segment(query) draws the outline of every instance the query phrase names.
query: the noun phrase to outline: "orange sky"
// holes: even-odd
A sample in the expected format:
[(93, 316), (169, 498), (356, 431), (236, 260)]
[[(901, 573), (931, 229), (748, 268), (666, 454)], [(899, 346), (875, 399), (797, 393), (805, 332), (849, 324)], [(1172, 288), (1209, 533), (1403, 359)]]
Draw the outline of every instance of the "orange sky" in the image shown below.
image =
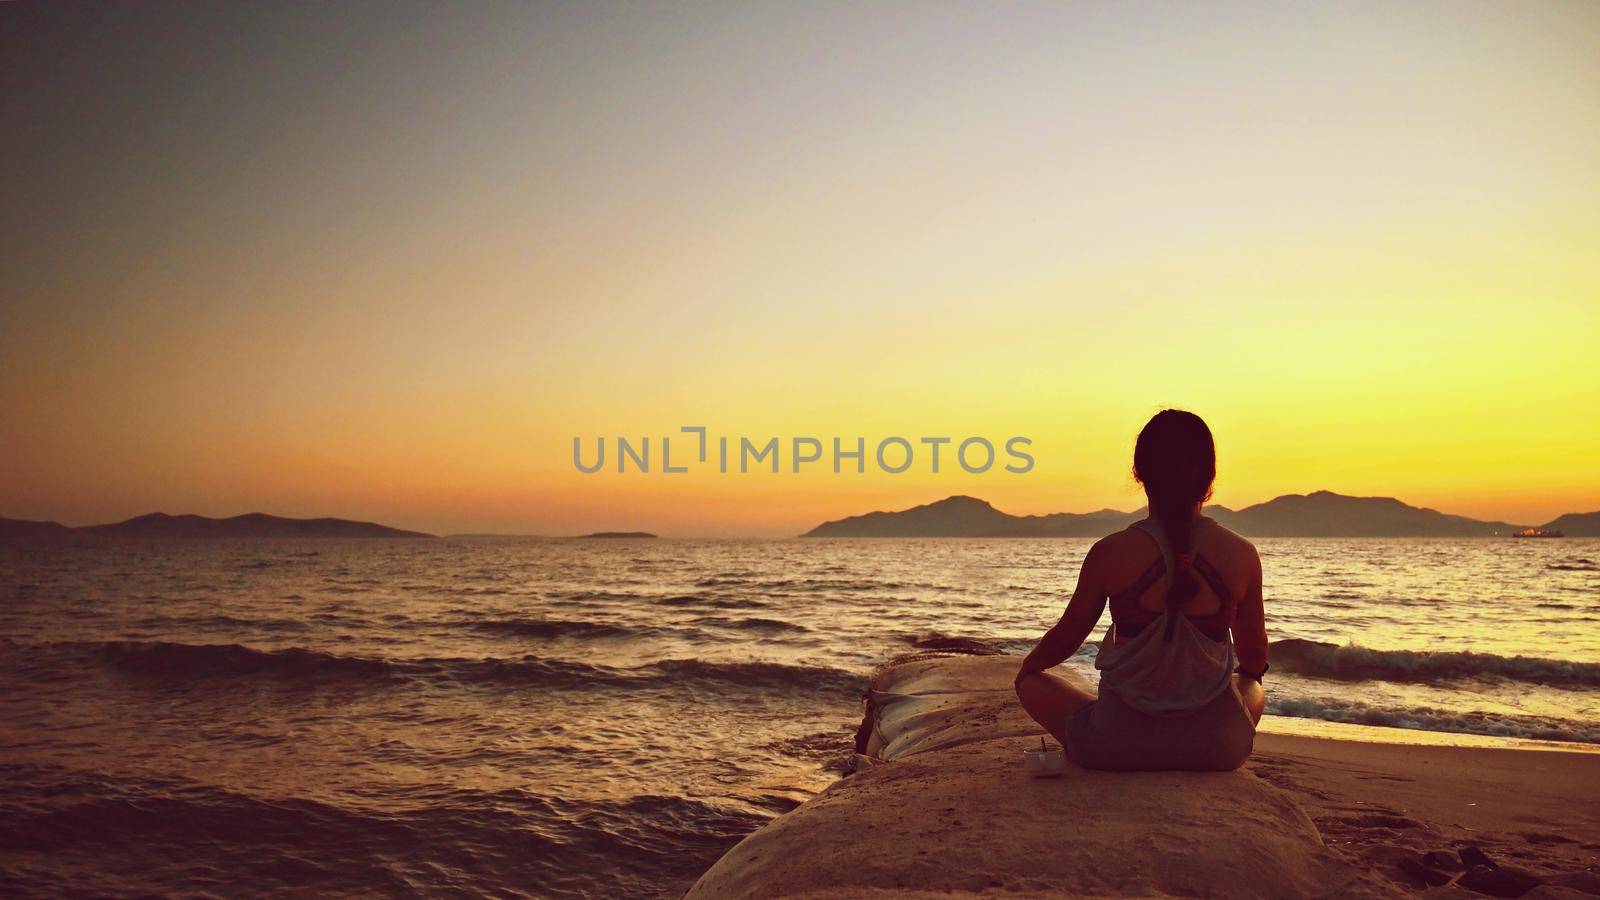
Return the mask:
[[(1310, 489), (1388, 495), (1452, 512), (1529, 524), (1600, 505), (1600, 362), (1600, 54), (1600, 8), (1584, 2), (1522, 5), (1455, 3), (1186, 7), (886, 5), (864, 10), (695, 6), (583, 9), (287, 6), (0, 7), (0, 273), (0, 515), (87, 524), (151, 511), (346, 516), (435, 531), (573, 532), (634, 527), (670, 534), (792, 534), (827, 518), (972, 493), (1017, 514), (1140, 505), (1127, 471), (1134, 433), (1162, 405), (1191, 407), (1212, 423), (1221, 453), (1217, 501), (1233, 507)], [(728, 435), (1032, 437), (1033, 472), (856, 474), (579, 474), (571, 463), (571, 438), (659, 436), (696, 423)]]

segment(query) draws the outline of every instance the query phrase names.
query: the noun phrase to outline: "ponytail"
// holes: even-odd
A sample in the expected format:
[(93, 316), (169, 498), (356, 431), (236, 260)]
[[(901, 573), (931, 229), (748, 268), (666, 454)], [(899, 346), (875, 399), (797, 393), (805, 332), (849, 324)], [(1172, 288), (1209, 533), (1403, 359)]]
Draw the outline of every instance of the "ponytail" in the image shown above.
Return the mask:
[(1200, 585), (1191, 565), (1192, 549), (1190, 544), (1193, 534), (1194, 514), (1192, 501), (1185, 503), (1152, 504), (1151, 514), (1160, 524), (1174, 555), (1174, 565), (1165, 601), (1166, 608), (1170, 611), (1176, 611), (1194, 597)]

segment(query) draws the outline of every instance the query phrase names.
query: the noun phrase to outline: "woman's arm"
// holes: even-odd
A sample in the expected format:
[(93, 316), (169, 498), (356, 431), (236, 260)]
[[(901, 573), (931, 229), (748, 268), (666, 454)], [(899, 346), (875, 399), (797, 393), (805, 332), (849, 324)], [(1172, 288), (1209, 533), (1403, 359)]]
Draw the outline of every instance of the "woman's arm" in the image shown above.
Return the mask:
[(1233, 626), (1235, 650), (1239, 663), (1239, 671), (1259, 681), (1268, 668), (1269, 643), (1265, 625), (1261, 566), (1259, 556), (1252, 552), (1252, 573), (1248, 587), (1239, 604)]
[(1075, 591), (1059, 621), (1048, 630), (1024, 660), (1017, 679), (1052, 668), (1070, 658), (1082, 645), (1100, 618), (1107, 604), (1103, 575), (1105, 551), (1102, 540), (1091, 547), (1083, 562)]

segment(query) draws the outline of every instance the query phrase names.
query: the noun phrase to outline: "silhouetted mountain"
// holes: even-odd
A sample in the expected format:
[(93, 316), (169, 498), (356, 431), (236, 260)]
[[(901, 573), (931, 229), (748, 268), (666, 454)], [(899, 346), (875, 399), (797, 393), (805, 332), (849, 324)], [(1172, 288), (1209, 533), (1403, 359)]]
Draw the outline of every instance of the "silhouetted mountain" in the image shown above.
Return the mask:
[(56, 522), (37, 521), (0, 518), (0, 542), (39, 541), (61, 540), (70, 536), (73, 530)]
[(1319, 491), (1306, 495), (1286, 495), (1227, 514), (1207, 513), (1234, 530), (1248, 536), (1315, 537), (1374, 537), (1431, 536), (1453, 537), (1506, 535), (1523, 527), (1501, 522), (1487, 522), (1407, 505), (1394, 498), (1345, 496), (1327, 491)]
[(1108, 509), (1089, 513), (1058, 513), (1040, 516), (1015, 516), (999, 511), (987, 502), (973, 497), (957, 495), (934, 503), (894, 512), (880, 511), (823, 523), (802, 536), (809, 537), (936, 537), (1099, 536), (1121, 528), (1143, 516), (1142, 512), (1122, 512)]
[(1561, 531), (1565, 536), (1574, 537), (1591, 537), (1600, 536), (1600, 511), (1585, 513), (1571, 513), (1563, 515), (1540, 527), (1542, 531)]
[(581, 539), (653, 539), (659, 537), (652, 533), (636, 531), (628, 532), (598, 532), (577, 536)]
[(1019, 518), (999, 511), (986, 502), (969, 496), (952, 496), (940, 501), (895, 512), (878, 511), (822, 524), (803, 535), (809, 537), (847, 536), (856, 537), (966, 537), (983, 536), (1002, 529)]
[(71, 528), (51, 522), (29, 522), (21, 520), (0, 519), (0, 539), (13, 542), (118, 538), (156, 539), (259, 538), (425, 538), (433, 535), (396, 529), (374, 523), (353, 521), (333, 518), (293, 519), (255, 513), (221, 519), (190, 515), (173, 515), (152, 513), (117, 523)]
[[(1038, 516), (1017, 516), (1000, 528), (984, 536), (1025, 537), (1066, 536), (1097, 537), (1117, 531), (1146, 516), (1146, 511), (1142, 506), (1138, 511), (1126, 512), (1109, 509), (1086, 513), (1057, 513)], [(1208, 513), (1218, 510), (1226, 511), (1224, 507), (1207, 508)]]
[[(1522, 527), (1501, 522), (1485, 522), (1404, 504), (1392, 498), (1360, 498), (1320, 491), (1307, 495), (1286, 495), (1236, 511), (1220, 506), (1207, 506), (1205, 513), (1230, 528), (1248, 536), (1347, 537), (1491, 536), (1508, 534)], [(974, 497), (954, 496), (941, 501), (896, 512), (876, 512), (823, 523), (802, 536), (811, 537), (1092, 537), (1111, 533), (1146, 515), (1143, 509), (1124, 513), (1109, 509), (1083, 514), (1061, 513), (1039, 516), (1011, 516)]]

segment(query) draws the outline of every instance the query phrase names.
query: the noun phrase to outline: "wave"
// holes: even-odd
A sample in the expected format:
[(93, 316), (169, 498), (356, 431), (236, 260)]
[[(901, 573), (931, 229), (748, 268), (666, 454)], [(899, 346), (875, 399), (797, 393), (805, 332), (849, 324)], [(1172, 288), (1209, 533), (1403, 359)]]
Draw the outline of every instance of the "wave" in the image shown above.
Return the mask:
[(569, 602), (620, 602), (636, 601), (647, 598), (642, 595), (634, 593), (621, 593), (605, 591), (576, 590), (572, 591), (546, 591), (542, 594), (546, 599)]
[(1270, 660), (1275, 669), (1305, 675), (1340, 680), (1379, 680), (1409, 682), (1430, 682), (1490, 677), (1544, 684), (1600, 686), (1600, 663), (1518, 656), (1508, 657), (1464, 651), (1375, 650), (1352, 644), (1342, 645), (1297, 638), (1272, 641)]
[(770, 603), (750, 598), (701, 593), (700, 594), (675, 595), (653, 598), (656, 604), (670, 606), (700, 606), (729, 609), (756, 609), (770, 607)]
[(729, 586), (744, 587), (779, 588), (791, 586), (796, 583), (791, 579), (763, 580), (742, 576), (719, 575), (702, 579), (695, 582), (695, 587), (725, 587)]
[(1550, 570), (1563, 571), (1600, 571), (1600, 564), (1593, 560), (1585, 558), (1576, 558), (1548, 564), (1546, 568)]
[[(699, 628), (630, 625), (557, 619), (512, 617), (481, 620), (465, 620), (457, 623), (464, 627), (504, 636), (538, 638), (571, 638), (585, 640), (639, 638), (668, 636), (694, 640), (708, 638), (707, 633)], [(691, 619), (691, 625), (710, 626), (760, 634), (805, 633), (812, 629), (802, 625), (780, 620), (760, 617), (726, 618), (710, 615)], [(744, 608), (737, 604), (728, 608)]]
[(800, 582), (808, 591), (819, 592), (824, 590), (852, 592), (901, 589), (917, 587), (932, 587), (932, 585), (910, 584), (904, 582), (849, 579), (823, 579), (807, 578)]
[(675, 659), (655, 662), (630, 671), (654, 670), (680, 681), (709, 682), (724, 685), (775, 688), (802, 688), (808, 690), (836, 692), (857, 692), (866, 686), (867, 676), (829, 667), (752, 661), (748, 662), (712, 662), (695, 659)]
[(750, 617), (735, 619), (725, 619), (714, 616), (704, 616), (692, 620), (695, 624), (706, 625), (763, 633), (802, 633), (811, 631), (811, 629), (803, 625), (775, 619), (756, 617)]
[(1539, 716), (1511, 716), (1479, 711), (1456, 711), (1424, 707), (1412, 708), (1381, 707), (1354, 700), (1274, 698), (1270, 694), (1266, 709), (1269, 714), (1337, 722), (1430, 731), (1569, 742), (1600, 743), (1600, 725)]
[(312, 627), (305, 621), (275, 617), (255, 618), (243, 618), (222, 614), (212, 614), (193, 617), (162, 615), (153, 615), (136, 620), (132, 624), (140, 628), (181, 628), (187, 631), (214, 629), (283, 631), (306, 632)]
[(464, 621), (456, 624), (481, 631), (509, 636), (550, 638), (567, 637), (579, 639), (591, 639), (641, 637), (659, 633), (660, 629), (648, 627), (637, 627), (604, 623), (554, 619), (513, 617)]
[(694, 586), (703, 588), (720, 587), (732, 587), (771, 590), (793, 588), (809, 593), (820, 593), (826, 591), (864, 592), (886, 589), (897, 589), (927, 587), (936, 587), (929, 584), (853, 579), (823, 578), (761, 578), (732, 575), (725, 573), (696, 581)]
[(337, 796), (265, 797), (180, 777), (140, 778), (38, 764), (0, 765), (0, 843), (36, 858), (22, 885), (42, 895), (58, 894), (65, 884), (92, 895), (234, 893), (242, 880), (266, 893), (503, 895), (507, 885), (537, 885), (555, 896), (654, 895), (670, 884), (675, 896), (732, 844), (770, 818), (773, 813), (753, 806), (726, 806), (692, 798), (646, 794), (610, 799), (570, 799), (521, 790), (399, 788), (367, 793), (359, 804)]
[(281, 676), (312, 682), (359, 679), (380, 679), (390, 674), (390, 664), (382, 660), (358, 657), (346, 657), (303, 648), (289, 648), (269, 651), (250, 648), (239, 644), (192, 644), (163, 641), (107, 641), (103, 642), (67, 642), (44, 645), (48, 649), (89, 656), (113, 668), (135, 675), (157, 678), (234, 678), (258, 676)]
[(657, 660), (633, 667), (619, 667), (531, 655), (505, 658), (382, 658), (341, 655), (303, 648), (263, 650), (236, 644), (188, 644), (158, 641), (75, 642), (30, 645), (4, 641), (13, 651), (5, 655), (20, 669), (36, 675), (38, 655), (65, 655), (68, 668), (77, 666), (86, 657), (121, 672), (162, 685), (188, 688), (201, 679), (216, 683), (246, 681), (256, 685), (272, 680), (294, 688), (341, 685), (373, 687), (414, 681), (495, 686), (537, 686), (554, 689), (667, 688), (713, 684), (723, 688), (780, 691), (854, 693), (866, 684), (865, 676), (836, 668), (757, 661), (716, 662), (690, 658)]

